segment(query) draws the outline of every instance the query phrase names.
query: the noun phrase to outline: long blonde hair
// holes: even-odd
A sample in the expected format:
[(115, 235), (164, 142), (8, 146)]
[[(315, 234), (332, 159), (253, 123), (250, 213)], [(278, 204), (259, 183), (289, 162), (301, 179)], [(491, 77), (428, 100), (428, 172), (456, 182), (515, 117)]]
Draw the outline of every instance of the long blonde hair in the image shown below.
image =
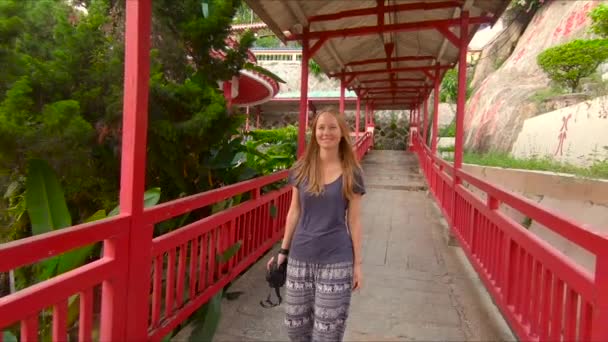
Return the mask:
[(300, 184), (305, 181), (307, 185), (306, 191), (315, 195), (320, 195), (324, 190), (325, 185), (323, 181), (320, 159), (320, 147), (316, 138), (316, 130), (319, 117), (324, 114), (332, 115), (337, 121), (341, 134), (338, 150), (342, 168), (342, 183), (343, 185), (342, 192), (345, 199), (350, 200), (354, 197), (354, 187), (356, 180), (355, 173), (362, 174), (361, 167), (355, 155), (351, 141), (349, 128), (343, 116), (339, 114), (332, 108), (327, 108), (320, 111), (313, 121), (311, 128), (311, 136), (310, 141), (305, 150), (304, 157), (298, 160), (293, 167), (294, 177), (297, 184)]

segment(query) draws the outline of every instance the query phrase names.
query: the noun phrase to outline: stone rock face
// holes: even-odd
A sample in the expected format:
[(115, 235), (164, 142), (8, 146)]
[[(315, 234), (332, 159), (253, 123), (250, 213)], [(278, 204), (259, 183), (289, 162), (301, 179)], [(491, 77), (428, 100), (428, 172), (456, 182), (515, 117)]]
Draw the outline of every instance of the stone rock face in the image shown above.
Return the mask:
[(485, 46), (475, 67), (475, 71), (471, 83), (471, 87), (476, 88), (480, 85), (483, 80), (500, 67), (512, 53), (515, 48), (518, 41), (532, 17), (532, 12), (527, 12), (523, 9), (515, 8), (509, 8), (499, 20), (504, 29), (490, 42)]
[(491, 74), (481, 82), (468, 103), (465, 118), (465, 140), (466, 148), (480, 152), (485, 152), (489, 150), (510, 151), (525, 119), (536, 115), (537, 107), (527, 99), (539, 90), (549, 85), (549, 80), (537, 64), (536, 59), (541, 52), (550, 47), (588, 35), (588, 26), (590, 22), (588, 14), (600, 1), (556, 1), (547, 2), (539, 9), (519, 40), (513, 52), (497, 71)]

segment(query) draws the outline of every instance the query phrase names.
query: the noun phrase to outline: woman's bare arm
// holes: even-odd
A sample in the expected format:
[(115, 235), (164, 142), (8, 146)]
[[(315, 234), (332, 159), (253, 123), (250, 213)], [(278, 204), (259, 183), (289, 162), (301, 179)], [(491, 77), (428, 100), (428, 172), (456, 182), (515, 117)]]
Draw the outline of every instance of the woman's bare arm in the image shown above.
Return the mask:
[(362, 263), (361, 246), (362, 235), (361, 230), (361, 200), (362, 196), (359, 194), (355, 194), (353, 198), (349, 201), (347, 218), (348, 220), (348, 225), (351, 232), (351, 237), (353, 245), (354, 255), (354, 264), (357, 265)]

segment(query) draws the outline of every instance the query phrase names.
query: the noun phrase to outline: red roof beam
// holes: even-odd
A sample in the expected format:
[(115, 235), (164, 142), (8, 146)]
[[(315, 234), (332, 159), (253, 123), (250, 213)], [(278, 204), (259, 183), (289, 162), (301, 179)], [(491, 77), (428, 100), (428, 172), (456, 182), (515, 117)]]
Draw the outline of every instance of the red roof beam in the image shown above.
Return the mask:
[(379, 91), (389, 91), (393, 90), (398, 91), (419, 91), (432, 89), (432, 87), (430, 86), (414, 86), (410, 87), (379, 87), (361, 88), (363, 91), (363, 89), (367, 90), (371, 93), (373, 93)]
[(383, 58), (363, 60), (350, 62), (345, 64), (345, 66), (354, 66), (370, 64), (385, 63), (391, 62), (414, 61), (434, 60), (436, 58), (432, 56), (401, 56), (403, 57), (389, 58)]
[[(374, 74), (389, 73), (396, 72), (394, 73), (401, 72), (419, 72), (430, 71), (435, 70), (435, 66), (427, 66), (423, 67), (411, 67), (395, 68), (391, 70), (383, 69), (379, 69), (356, 71), (333, 73), (328, 76), (332, 77), (354, 76)], [(452, 68), (452, 66), (440, 66), (440, 69), (448, 69)]]
[[(457, 18), (452, 19), (432, 20), (394, 24), (379, 26), (370, 26), (322, 31), (314, 31), (306, 33), (309, 39), (334, 38), (347, 37), (386, 33), (391, 32), (399, 32), (438, 29), (438, 27), (445, 27), (460, 26), (461, 19)], [(469, 25), (477, 25), (485, 23), (491, 23), (494, 18), (487, 16), (473, 17), (469, 18)], [(304, 34), (292, 34), (285, 38), (289, 41), (302, 40)]]
[(395, 97), (393, 98), (390, 97), (387, 97), (383, 98), (365, 98), (362, 100), (369, 101), (384, 101), (388, 100), (403, 101), (407, 102), (410, 101), (415, 101), (418, 99), (416, 98)]
[(380, 79), (362, 80), (358, 82), (361, 84), (384, 83), (389, 82), (423, 82), (427, 79), (423, 78), (403, 78), (399, 79), (392, 80), (386, 79)]
[(444, 1), (442, 2), (428, 3), (424, 2), (405, 4), (383, 6), (381, 9), (379, 6), (360, 9), (349, 10), (328, 14), (312, 16), (307, 19), (309, 23), (325, 21), (331, 21), (361, 16), (376, 15), (380, 12), (382, 14), (395, 12), (399, 12), (419, 10), (430, 10), (460, 7), (463, 3), (463, 1)]

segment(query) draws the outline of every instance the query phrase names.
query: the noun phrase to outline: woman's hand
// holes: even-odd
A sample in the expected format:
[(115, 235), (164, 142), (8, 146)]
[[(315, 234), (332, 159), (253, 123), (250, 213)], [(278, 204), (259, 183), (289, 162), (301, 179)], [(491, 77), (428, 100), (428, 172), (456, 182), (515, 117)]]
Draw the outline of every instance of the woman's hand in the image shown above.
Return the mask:
[[(287, 257), (284, 254), (280, 253), (278, 255), (278, 265), (280, 265), (285, 261)], [(275, 256), (271, 257), (267, 264), (267, 270), (270, 270), (271, 265), (274, 261)]]
[(359, 290), (362, 286), (362, 273), (361, 264), (357, 264), (354, 266), (353, 279), (353, 286), (352, 290), (354, 291)]

